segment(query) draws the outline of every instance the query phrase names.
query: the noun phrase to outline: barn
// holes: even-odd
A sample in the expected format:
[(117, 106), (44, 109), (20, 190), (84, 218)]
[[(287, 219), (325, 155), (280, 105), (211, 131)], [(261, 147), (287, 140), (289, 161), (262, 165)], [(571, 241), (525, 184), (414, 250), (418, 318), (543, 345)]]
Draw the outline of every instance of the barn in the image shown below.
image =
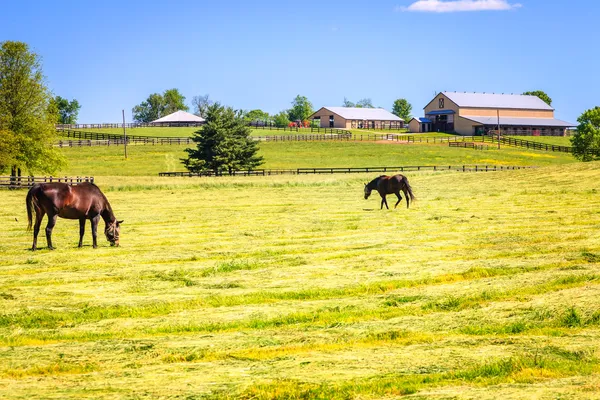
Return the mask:
[(333, 107), (322, 107), (308, 118), (323, 128), (356, 129), (401, 129), (404, 125), (404, 120), (384, 109), (380, 108)]
[(193, 114), (180, 110), (160, 118), (150, 123), (158, 126), (196, 126), (201, 124), (205, 122), (205, 119)]
[(454, 132), (463, 135), (473, 135), (484, 134), (492, 130), (496, 130), (499, 124), (502, 133), (508, 135), (563, 136), (568, 128), (576, 125), (555, 118), (553, 108), (536, 96), (507, 94), (454, 92), (441, 92), (424, 107), (425, 118), (431, 122), (427, 127), (429, 131)]

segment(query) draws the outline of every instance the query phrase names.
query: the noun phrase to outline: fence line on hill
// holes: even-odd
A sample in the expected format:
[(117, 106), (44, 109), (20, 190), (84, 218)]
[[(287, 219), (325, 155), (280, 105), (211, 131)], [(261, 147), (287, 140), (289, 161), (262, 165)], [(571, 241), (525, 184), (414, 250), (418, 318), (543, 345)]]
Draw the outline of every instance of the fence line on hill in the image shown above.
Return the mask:
[(31, 188), (36, 183), (57, 183), (55, 182), (66, 183), (72, 185), (76, 185), (85, 182), (94, 183), (94, 177), (55, 177), (51, 176), (45, 177), (23, 176), (0, 176), (0, 187), (5, 187), (11, 189)]
[[(317, 132), (317, 134), (281, 135), (252, 136), (254, 140), (261, 141), (363, 141), (371, 142), (388, 141), (415, 143), (430, 143), (471, 142), (498, 143), (498, 137), (493, 135), (487, 136), (460, 136), (438, 137), (425, 137), (417, 135), (407, 135), (388, 133), (374, 134), (354, 134), (349, 131), (339, 129), (321, 128), (310, 128), (312, 132)], [(123, 134), (114, 134), (66, 129), (58, 129), (69, 138), (79, 139), (75, 141), (62, 141), (57, 142), (57, 147), (80, 147), (106, 145), (106, 146), (124, 144), (124, 138)], [(535, 150), (570, 153), (574, 152), (572, 147), (549, 144), (510, 137), (500, 136), (500, 144), (513, 147), (520, 147)], [(168, 145), (189, 144), (193, 142), (191, 137), (165, 137), (134, 135), (127, 135), (127, 144)], [(600, 149), (591, 149), (591, 154), (600, 154)], [(90, 141), (105, 141), (96, 143)]]
[(215, 174), (214, 171), (195, 172), (161, 172), (158, 176), (165, 177), (202, 177), (225, 176), (260, 176), (283, 175), (331, 174), (370, 173), (401, 172), (420, 171), (449, 171), (472, 172), (487, 172), (538, 168), (533, 166), (516, 166), (494, 165), (470, 165), (448, 166), (410, 166), (380, 167), (354, 167), (308, 168), (284, 169), (270, 169), (240, 170), (232, 171), (232, 173), (224, 172), (220, 174)]

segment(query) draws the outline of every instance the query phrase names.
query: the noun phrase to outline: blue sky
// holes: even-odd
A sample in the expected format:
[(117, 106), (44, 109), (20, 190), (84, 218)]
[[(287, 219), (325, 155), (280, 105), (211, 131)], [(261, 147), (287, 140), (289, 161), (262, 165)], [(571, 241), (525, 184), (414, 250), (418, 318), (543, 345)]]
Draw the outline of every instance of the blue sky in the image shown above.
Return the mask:
[(394, 99), (404, 97), (413, 104), (413, 114), (421, 117), (423, 108), (436, 92), (445, 90), (511, 93), (542, 89), (553, 98), (557, 117), (573, 122), (586, 109), (599, 105), (600, 79), (597, 70), (600, 60), (598, 49), (600, 2), (589, 0), (460, 0), (451, 4), (441, 0), (323, 1), (284, 2), (280, 1), (105, 1), (95, 2), (61, 1), (49, 2), (21, 0), (4, 2), (0, 19), (0, 40), (26, 41), (42, 58), (48, 85), (54, 93), (81, 102), (80, 123), (119, 122), (124, 108), (129, 122), (131, 108), (152, 93), (178, 87), (190, 103), (193, 96), (208, 93), (211, 98), (236, 108), (249, 109), (259, 108), (274, 113), (289, 107), (296, 94), (306, 95), (314, 106), (340, 106), (345, 96), (352, 101), (367, 97), (376, 105), (390, 109)]

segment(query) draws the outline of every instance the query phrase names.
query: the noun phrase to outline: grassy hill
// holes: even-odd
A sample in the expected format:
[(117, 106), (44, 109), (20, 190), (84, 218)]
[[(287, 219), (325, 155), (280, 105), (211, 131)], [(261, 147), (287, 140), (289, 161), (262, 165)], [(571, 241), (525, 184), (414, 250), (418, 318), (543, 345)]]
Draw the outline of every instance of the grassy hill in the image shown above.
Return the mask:
[(600, 388), (600, 243), (597, 236), (600, 225), (600, 163), (571, 164), (499, 173), (411, 173), (409, 178), (418, 199), (408, 211), (403, 201), (397, 210), (380, 211), (378, 197), (363, 200), (362, 184), (370, 175), (189, 179), (160, 179), (156, 177), (103, 177), (100, 182), (119, 219), (124, 219), (121, 248), (90, 248), (89, 230), (82, 249), (77, 249), (78, 223), (60, 219), (55, 229), (55, 251), (27, 252), (32, 237), (25, 230), (24, 191), (0, 191), (0, 304), (0, 393), (2, 398), (132, 398), (392, 398), (410, 393), (429, 398), (555, 398), (593, 398)]
[[(550, 165), (576, 162), (570, 154), (536, 151), (520, 148), (502, 147), (499, 151), (490, 145), (491, 149), (484, 151), (460, 148), (449, 148), (447, 144), (411, 144), (360, 142), (261, 142), (260, 153), (266, 161), (261, 168), (278, 169), (309, 167), (358, 167), (381, 166), (436, 165), (487, 164), (518, 165)], [(71, 175), (87, 176), (118, 175), (156, 175), (160, 172), (185, 170), (179, 160), (188, 156), (184, 151), (187, 145), (160, 146), (141, 145), (128, 147), (128, 160), (124, 159), (122, 146), (107, 146), (72, 148), (64, 148), (63, 152), (69, 161), (69, 165), (59, 173), (60, 176)]]

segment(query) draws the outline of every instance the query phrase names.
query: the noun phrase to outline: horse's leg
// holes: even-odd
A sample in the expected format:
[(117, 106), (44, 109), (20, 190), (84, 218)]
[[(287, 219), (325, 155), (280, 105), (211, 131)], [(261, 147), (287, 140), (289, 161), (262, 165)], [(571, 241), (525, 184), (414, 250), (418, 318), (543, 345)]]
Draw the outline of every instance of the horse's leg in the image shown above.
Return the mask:
[(398, 200), (394, 207), (395, 209), (400, 202), (401, 202), (402, 198), (399, 191), (395, 193), (398, 198)]
[(91, 219), (91, 225), (93, 241), (93, 247), (94, 249), (97, 248), (97, 229), (100, 217), (99, 215)]
[(58, 215), (49, 213), (48, 216), (48, 223), (46, 229), (46, 235), (48, 247), (48, 249), (53, 250), (54, 250), (54, 248), (52, 244), (52, 239), (51, 237), (53, 228), (55, 226)]
[(80, 236), (80, 238), (78, 246), (80, 249), (83, 245), (83, 239), (85, 231), (85, 226), (86, 220), (85, 218), (81, 218), (79, 221), (80, 227), (80, 232), (79, 230)]
[(409, 208), (410, 198), (409, 193), (408, 195), (408, 191), (405, 186), (403, 189), (403, 191), (405, 195), (407, 205), (407, 209)]
[(40, 229), (43, 218), (45, 214), (43, 210), (39, 209), (41, 210), (36, 210), (35, 215), (35, 221), (33, 235), (33, 242), (31, 250), (34, 251), (37, 249), (37, 239)]
[(383, 204), (385, 204), (387, 210), (388, 209), (389, 211), (389, 208), (386, 198), (385, 194), (383, 197), (382, 195), (382, 203), (381, 210), (383, 206)]

